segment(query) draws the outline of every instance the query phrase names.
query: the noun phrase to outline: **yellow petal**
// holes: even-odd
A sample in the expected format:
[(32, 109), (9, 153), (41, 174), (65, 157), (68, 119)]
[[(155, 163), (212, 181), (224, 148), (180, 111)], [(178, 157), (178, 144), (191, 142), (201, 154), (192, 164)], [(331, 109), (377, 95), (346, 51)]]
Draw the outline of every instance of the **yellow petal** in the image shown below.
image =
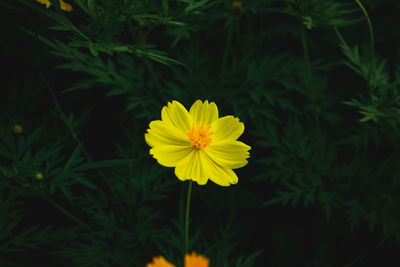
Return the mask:
[(206, 257), (202, 255), (197, 255), (196, 252), (192, 252), (192, 254), (186, 254), (184, 259), (185, 265), (185, 267), (209, 267), (209, 262), (210, 262), (209, 258)]
[(51, 4), (49, 0), (35, 0), (38, 2), (42, 4), (45, 4), (46, 5), (46, 9), (47, 7), (48, 9)]
[(218, 119), (218, 109), (215, 103), (214, 102), (208, 103), (208, 100), (205, 100), (204, 104), (201, 100), (198, 100), (191, 106), (190, 111), (189, 110), (190, 115), (193, 119), (194, 124), (203, 123), (206, 125), (208, 125)]
[(166, 167), (175, 167), (193, 151), (193, 147), (189, 146), (159, 146), (155, 147), (150, 150), (150, 154), (156, 159), (157, 159), (158, 163)]
[(211, 131), (213, 131), (212, 139), (212, 143), (216, 143), (222, 141), (232, 141), (237, 139), (243, 133), (244, 129), (244, 125), (241, 121), (240, 123), (238, 118), (234, 118), (234, 117), (230, 115), (218, 119), (211, 124)]
[(146, 267), (175, 267), (175, 265), (169, 262), (162, 256), (156, 256), (158, 257), (153, 257), (153, 262), (149, 263), (146, 264)]
[(183, 160), (180, 163), (175, 169), (175, 174), (181, 181), (187, 180), (191, 180), (195, 181), (200, 185), (205, 185), (208, 179), (206, 172), (208, 167), (206, 163), (203, 159), (202, 154), (205, 153), (201, 150), (193, 149), (191, 153)]
[(178, 178), (183, 181), (186, 180), (191, 180), (195, 181), (200, 185), (205, 185), (209, 178), (215, 183), (222, 186), (228, 186), (232, 184), (236, 184), (238, 180), (237, 176), (232, 170), (228, 168), (224, 168), (211, 159), (203, 150), (195, 150), (190, 154), (183, 160), (180, 163), (175, 169), (175, 173)]
[[(60, 6), (62, 10), (67, 11), (73, 11), (73, 7), (69, 4), (61, 0), (60, 1)], [(49, 0), (35, 0), (38, 2), (42, 4), (45, 4), (47, 9), (48, 8), (49, 8), (51, 4)]]
[(149, 124), (149, 128), (145, 135), (145, 139), (147, 144), (152, 147), (169, 145), (184, 146), (189, 146), (190, 142), (186, 134), (180, 130), (171, 125), (159, 120), (155, 120), (157, 121), (153, 121)]
[(177, 101), (172, 101), (172, 103), (168, 102), (167, 106), (164, 106), (161, 113), (162, 121), (172, 125), (178, 129), (179, 129), (184, 132), (188, 131), (192, 125), (192, 120), (187, 110), (182, 104)]
[(230, 186), (231, 184), (235, 184), (238, 182), (238, 178), (236, 174), (232, 169), (228, 168), (224, 168), (208, 157), (207, 153), (206, 156), (208, 159), (208, 165), (207, 172), (210, 177), (210, 181), (211, 180), (215, 183), (221, 186)]
[(248, 151), (252, 148), (242, 142), (238, 141), (225, 141), (223, 142), (214, 143), (208, 146), (205, 150), (208, 156), (219, 165), (222, 167), (227, 168), (233, 169), (243, 167), (248, 163), (246, 159), (250, 156)]
[(73, 11), (73, 9), (71, 5), (61, 0), (60, 1), (60, 6), (62, 10), (67, 11)]

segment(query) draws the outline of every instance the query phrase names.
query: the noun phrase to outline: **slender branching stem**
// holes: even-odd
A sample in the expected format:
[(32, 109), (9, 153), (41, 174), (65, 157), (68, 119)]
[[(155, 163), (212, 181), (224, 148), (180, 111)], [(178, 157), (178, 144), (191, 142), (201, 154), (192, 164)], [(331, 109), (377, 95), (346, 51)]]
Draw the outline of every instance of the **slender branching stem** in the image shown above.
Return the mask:
[[(67, 117), (64, 112), (63, 112), (59, 103), (51, 87), (48, 83), (46, 79), (41, 70), (40, 61), (36, 59), (35, 61), (38, 67), (41, 78), (43, 82), (47, 88), (52, 98), (60, 117), (66, 125), (72, 137), (77, 144), (81, 144), (82, 143), (79, 139), (77, 135), (73, 126), (67, 121)], [(40, 196), (73, 220), (78, 223), (91, 232), (94, 232), (88, 225), (84, 223), (64, 208), (43, 194), (39, 193)], [(82, 152), (89, 161), (93, 162), (93, 159), (83, 146)], [(97, 173), (102, 177), (104, 181), (107, 181), (106, 177), (100, 169), (96, 169)], [(116, 194), (111, 190), (114, 195)]]
[(67, 210), (58, 204), (50, 198), (42, 194), (39, 194), (40, 196), (63, 213), (68, 217), (70, 218), (89, 231), (93, 233), (95, 231), (92, 229), (86, 224), (73, 215)]
[[(66, 125), (71, 134), (72, 138), (79, 144), (81, 143), (76, 134), (74, 128), (73, 130), (73, 126), (69, 124), (66, 120), (67, 120), (67, 116), (65, 114), (62, 110), (60, 105), (52, 89), (43, 76), (42, 79), (48, 90), (51, 96), (56, 107), (56, 109), (62, 119)], [(83, 152), (87, 158), (90, 158), (89, 154), (87, 153), (85, 149), (83, 149)]]
[(346, 264), (344, 267), (348, 267), (352, 266), (357, 263), (359, 262), (368, 256), (368, 254), (363, 254), (365, 255), (361, 255), (361, 256)]
[[(69, 130), (72, 137), (77, 144), (81, 144), (82, 143), (77, 136), (73, 126), (68, 122), (67, 123), (67, 118), (66, 114), (62, 111), (61, 107), (52, 89), (43, 76), (42, 79), (51, 95), (57, 111)], [(93, 162), (94, 161), (93, 159), (86, 150), (84, 147), (82, 150), (83, 153), (89, 161)], [(98, 174), (104, 178), (106, 177), (101, 173)], [(97, 168), (98, 172), (101, 172), (98, 170)]]
[[(71, 213), (48, 197), (42, 194), (39, 194), (41, 197), (55, 207), (67, 216), (79, 224), (86, 229), (91, 232), (94, 232), (88, 225), (84, 223), (75, 216), (71, 214)], [(20, 188), (12, 186), (5, 184), (0, 183), (0, 185), (5, 187), (19, 191), (25, 191)]]
[(374, 50), (374, 34), (371, 21), (367, 12), (363, 5), (359, 0), (355, 0), (357, 4), (358, 4), (364, 15), (368, 24), (370, 37), (370, 62), (368, 70), (369, 80), (370, 83), (373, 62)]
[(156, 73), (155, 72), (153, 67), (150, 61), (147, 57), (143, 57), (143, 61), (147, 69), (154, 81), (158, 92), (160, 95), (163, 101), (166, 102), (167, 100), (167, 99), (164, 93), (160, 82)]
[[(305, 60), (308, 84), (309, 89), (310, 99), (313, 104), (315, 108), (317, 108), (316, 91), (314, 86), (312, 69), (307, 42), (306, 40), (306, 36), (305, 27), (303, 24), (301, 27), (301, 40), (303, 48), (304, 60)], [(317, 111), (315, 111), (314, 114), (314, 120), (317, 131), (319, 131), (319, 115)]]
[(304, 57), (306, 66), (307, 75), (309, 86), (309, 87), (311, 94), (311, 99), (314, 104), (315, 104), (316, 101), (314, 87), (313, 83), (313, 79), (311, 63), (309, 56), (308, 46), (307, 43), (306, 38), (305, 27), (303, 24), (301, 27), (301, 40), (303, 48)]
[(185, 256), (188, 252), (189, 232), (189, 221), (190, 203), (191, 197), (192, 185), (193, 181), (191, 180), (190, 180), (188, 188), (187, 199), (186, 204), (186, 208), (185, 225)]
[(232, 43), (232, 39), (234, 24), (232, 20), (229, 24), (228, 29), (228, 30), (225, 42), (225, 46), (224, 48), (220, 74), (219, 85), (222, 86), (224, 81), (224, 77), (226, 73), (227, 69), (227, 63), (229, 54), (231, 49)]
[[(54, 104), (55, 102), (56, 109), (62, 119), (66, 125), (72, 137), (76, 142), (78, 145), (83, 143), (82, 142), (79, 138), (78, 138), (73, 126), (66, 120), (67, 116), (65, 114), (62, 110), (60, 105), (52, 89), (48, 83), (47, 82), (46, 78), (42, 75), (41, 76), (43, 81), (52, 97)], [(84, 147), (82, 145), (82, 151), (83, 153), (90, 162), (91, 162), (95, 161), (93, 159)], [(107, 178), (102, 171), (96, 168), (96, 171), (101, 178), (107, 183), (108, 179)], [(118, 197), (116, 193), (111, 189), (110, 190), (114, 196)], [(104, 195), (100, 190), (100, 192), (104, 197)]]
[[(149, 59), (145, 56), (144, 55), (143, 60), (144, 64), (147, 70), (153, 79), (157, 90), (161, 97), (164, 102), (168, 101), (167, 100), (160, 82), (156, 73), (155, 72), (153, 67)], [(142, 43), (146, 43), (147, 35), (149, 31), (145, 34), (141, 28), (140, 27), (139, 32), (140, 39)]]
[(14, 190), (23, 191), (21, 188), (6, 184), (0, 183), (0, 186), (9, 188)]

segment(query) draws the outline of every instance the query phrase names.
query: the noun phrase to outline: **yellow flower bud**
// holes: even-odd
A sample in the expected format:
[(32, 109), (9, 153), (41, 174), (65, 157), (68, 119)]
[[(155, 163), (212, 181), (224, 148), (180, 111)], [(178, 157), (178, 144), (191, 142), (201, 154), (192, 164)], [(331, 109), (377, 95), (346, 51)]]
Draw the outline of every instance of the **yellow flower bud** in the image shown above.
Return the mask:
[(21, 125), (17, 124), (15, 124), (13, 130), (14, 133), (17, 134), (21, 134), (23, 131), (23, 129)]
[(236, 1), (233, 1), (232, 6), (232, 11), (234, 15), (239, 15), (241, 13), (242, 7), (242, 3), (238, 1), (234, 0)]
[(39, 180), (43, 179), (43, 174), (40, 172), (36, 172), (35, 174), (35, 178)]

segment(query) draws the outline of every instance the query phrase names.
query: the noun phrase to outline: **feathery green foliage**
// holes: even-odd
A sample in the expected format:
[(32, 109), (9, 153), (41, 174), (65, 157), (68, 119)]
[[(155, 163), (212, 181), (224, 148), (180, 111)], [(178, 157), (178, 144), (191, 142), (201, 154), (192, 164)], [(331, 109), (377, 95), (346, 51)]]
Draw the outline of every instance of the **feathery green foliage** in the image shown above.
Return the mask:
[[(191, 206), (189, 249), (209, 258), (211, 267), (290, 266), (351, 266), (364, 263), (380, 251), (387, 251), (400, 245), (400, 139), (400, 78), (398, 22), (399, 1), (289, 0), (246, 1), (216, 0), (66, 0), (73, 8), (72, 12), (63, 11), (59, 1), (50, 0), (50, 8), (33, 0), (6, 1), (0, 2), (3, 40), (0, 46), (5, 77), (0, 102), (0, 266), (145, 266), (153, 256), (162, 255), (177, 266), (184, 266), (185, 220), (185, 184), (175, 178), (172, 170), (158, 166), (150, 156), (143, 136), (149, 121), (160, 119), (160, 109), (169, 101), (177, 100), (187, 106), (199, 99), (217, 102), (220, 115), (235, 114), (246, 126), (242, 139), (252, 147), (248, 166), (238, 170), (239, 184), (221, 189), (212, 184), (194, 188)], [(386, 266), (384, 254), (380, 265)]]

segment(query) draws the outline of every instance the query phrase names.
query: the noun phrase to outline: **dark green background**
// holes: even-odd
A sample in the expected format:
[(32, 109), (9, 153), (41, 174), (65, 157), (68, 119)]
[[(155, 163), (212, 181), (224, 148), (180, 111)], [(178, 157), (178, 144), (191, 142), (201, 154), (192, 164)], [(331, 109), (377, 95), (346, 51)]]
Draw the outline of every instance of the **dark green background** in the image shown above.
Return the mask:
[[(364, 15), (356, 1), (321, 0), (303, 1), (243, 1), (241, 10), (232, 10), (232, 1), (168, 1), (168, 10), (157, 1), (138, 1), (97, 0), (95, 6), (96, 18), (90, 16), (73, 1), (74, 12), (64, 14), (54, 3), (49, 10), (34, 1), (0, 2), (2, 88), (0, 100), (0, 266), (144, 266), (154, 256), (161, 254), (178, 266), (182, 265), (183, 242), (183, 215), (187, 185), (174, 176), (173, 169), (160, 166), (149, 154), (143, 137), (150, 121), (160, 119), (161, 109), (168, 101), (177, 100), (188, 108), (196, 99), (215, 101), (221, 115), (236, 115), (245, 125), (245, 131), (240, 140), (252, 147), (248, 165), (236, 171), (240, 182), (229, 187), (220, 187), (209, 181), (204, 187), (194, 184), (191, 204), (190, 249), (211, 258), (211, 267), (229, 266), (398, 266), (400, 232), (399, 199), (400, 171), (399, 105), (400, 101), (399, 34), (398, 30), (400, 6), (397, 0), (362, 1), (372, 23), (374, 39), (371, 76), (360, 74), (345, 64), (368, 67), (371, 61), (370, 31)], [(342, 35), (351, 52), (358, 47), (361, 64), (352, 64), (335, 29)], [(90, 227), (93, 232), (67, 217), (54, 203), (63, 207)], [(70, 157), (80, 168), (62, 174)], [(158, 18), (138, 20), (134, 16), (158, 13)], [(71, 28), (72, 23), (91, 40), (85, 40)], [(14, 124), (23, 126), (23, 134), (13, 134)], [(40, 182), (33, 177), (38, 170), (45, 175)], [(182, 26), (168, 24), (168, 19), (186, 24)], [(140, 39), (141, 32), (148, 32), (146, 40)], [(63, 30), (50, 28), (62, 24)]]

